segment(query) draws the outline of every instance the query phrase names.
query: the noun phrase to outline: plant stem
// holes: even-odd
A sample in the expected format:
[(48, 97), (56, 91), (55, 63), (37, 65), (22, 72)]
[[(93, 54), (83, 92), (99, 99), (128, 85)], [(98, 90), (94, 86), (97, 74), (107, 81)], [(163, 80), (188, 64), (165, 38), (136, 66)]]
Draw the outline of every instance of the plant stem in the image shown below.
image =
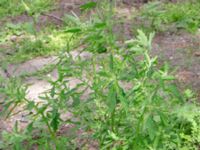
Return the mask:
[(115, 108), (111, 114), (111, 129), (113, 133), (115, 130)]

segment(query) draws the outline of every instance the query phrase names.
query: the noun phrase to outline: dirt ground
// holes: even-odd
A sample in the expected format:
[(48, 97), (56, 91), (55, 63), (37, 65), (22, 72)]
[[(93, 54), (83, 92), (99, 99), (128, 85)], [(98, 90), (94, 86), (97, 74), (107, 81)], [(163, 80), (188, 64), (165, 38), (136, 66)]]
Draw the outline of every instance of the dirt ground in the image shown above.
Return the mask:
[(153, 54), (158, 56), (161, 63), (162, 62), (167, 61), (170, 65), (172, 70), (175, 70), (175, 74), (179, 83), (181, 86), (185, 86), (194, 89), (199, 95), (200, 93), (200, 54), (199, 56), (200, 48), (200, 37), (198, 32), (196, 35), (192, 35), (187, 33), (182, 32), (182, 33), (175, 35), (166, 34), (162, 35), (157, 35), (154, 40), (153, 47), (154, 47), (152, 52)]

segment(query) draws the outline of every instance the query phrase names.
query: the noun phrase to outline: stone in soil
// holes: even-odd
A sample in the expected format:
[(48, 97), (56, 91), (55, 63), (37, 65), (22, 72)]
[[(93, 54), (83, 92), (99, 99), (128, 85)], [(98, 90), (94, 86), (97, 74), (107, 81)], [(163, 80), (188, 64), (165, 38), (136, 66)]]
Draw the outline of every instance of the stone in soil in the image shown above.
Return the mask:
[(36, 58), (28, 61), (21, 64), (12, 64), (8, 65), (7, 70), (7, 72), (11, 75), (9, 76), (16, 77), (26, 74), (31, 74), (36, 72), (44, 68), (46, 65), (55, 64), (57, 63), (57, 58), (56, 56), (52, 56), (52, 57), (43, 58), (43, 57)]

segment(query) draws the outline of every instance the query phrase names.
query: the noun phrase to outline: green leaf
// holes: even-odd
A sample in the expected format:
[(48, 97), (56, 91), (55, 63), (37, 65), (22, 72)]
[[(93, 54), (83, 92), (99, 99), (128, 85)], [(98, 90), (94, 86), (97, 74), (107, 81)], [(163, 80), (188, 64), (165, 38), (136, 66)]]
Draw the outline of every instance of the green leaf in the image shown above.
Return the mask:
[(154, 139), (156, 135), (156, 130), (157, 132), (156, 127), (156, 125), (154, 121), (152, 116), (150, 115), (149, 115), (146, 121), (145, 126), (147, 130), (151, 140), (153, 140)]
[(150, 33), (149, 38), (148, 44), (148, 48), (151, 50), (152, 47), (151, 47), (153, 39), (155, 35), (154, 31), (153, 33)]
[(109, 67), (110, 65), (110, 70), (113, 71), (114, 67), (114, 59), (112, 54), (110, 54), (110, 60)]
[(35, 102), (34, 101), (30, 101), (27, 106), (28, 111), (29, 110), (32, 110), (34, 108), (35, 104)]
[(139, 43), (143, 46), (148, 47), (148, 38), (147, 37), (142, 30), (137, 30), (138, 34), (137, 38)]
[(101, 44), (99, 44), (99, 46), (97, 48), (97, 52), (100, 53), (105, 53), (107, 50), (107, 48)]
[(116, 141), (120, 139), (115, 133), (109, 130), (108, 133), (110, 135), (112, 139)]
[(72, 28), (65, 31), (67, 33), (77, 33), (81, 32), (81, 28)]
[(118, 97), (121, 103), (127, 111), (128, 108), (128, 103), (126, 97), (125, 98), (126, 95), (124, 91), (124, 89), (119, 86), (118, 87), (118, 91), (119, 89), (118, 93)]
[(162, 78), (162, 80), (175, 80), (175, 77), (171, 75), (163, 75)]
[(191, 89), (186, 89), (184, 92), (185, 95), (187, 99), (189, 99), (193, 97), (194, 97), (194, 95), (193, 91), (189, 90)]
[(93, 26), (96, 28), (102, 28), (106, 27), (106, 23), (102, 22), (103, 23), (97, 23)]
[(52, 119), (50, 124), (54, 131), (57, 131), (59, 125), (60, 115), (61, 114), (59, 114), (57, 109), (55, 109), (51, 112), (54, 113), (52, 115)]
[(110, 89), (108, 93), (107, 100), (107, 104), (110, 112), (113, 112), (116, 106), (116, 93), (114, 88), (112, 84), (112, 88), (111, 86)]
[(96, 7), (97, 3), (95, 2), (90, 2), (86, 3), (80, 6), (80, 9), (83, 10), (89, 10), (95, 7)]
[(24, 27), (24, 28), (26, 31), (27, 32), (31, 34), (35, 34), (36, 32), (35, 28), (33, 23), (27, 23)]
[(33, 130), (33, 122), (32, 122), (29, 124), (28, 125), (26, 129), (28, 133), (31, 133)]
[(166, 115), (162, 112), (161, 111), (157, 111), (157, 112), (160, 117), (161, 121), (164, 126), (167, 126), (168, 124), (168, 119)]
[[(41, 114), (42, 113), (47, 109), (48, 105), (45, 105), (43, 106), (39, 108), (38, 107), (38, 112), (36, 113)], [(46, 99), (45, 97), (44, 99)], [(42, 98), (42, 97), (41, 96), (41, 98)]]
[(25, 9), (29, 14), (30, 11), (30, 7), (28, 7), (28, 5), (22, 0), (22, 3)]
[(80, 104), (80, 100), (79, 96), (73, 96), (73, 102), (72, 106), (75, 107), (79, 105)]
[(167, 89), (169, 93), (173, 94), (173, 97), (174, 95), (177, 99), (178, 97), (178, 101), (179, 99), (182, 103), (184, 101), (183, 98), (178, 89), (174, 84), (172, 84), (168, 86)]
[(113, 77), (112, 76), (109, 72), (103, 71), (99, 71), (98, 74), (99, 75), (102, 77), (109, 78)]
[(55, 87), (54, 85), (50, 91), (51, 98), (52, 97), (56, 96), (55, 95)]

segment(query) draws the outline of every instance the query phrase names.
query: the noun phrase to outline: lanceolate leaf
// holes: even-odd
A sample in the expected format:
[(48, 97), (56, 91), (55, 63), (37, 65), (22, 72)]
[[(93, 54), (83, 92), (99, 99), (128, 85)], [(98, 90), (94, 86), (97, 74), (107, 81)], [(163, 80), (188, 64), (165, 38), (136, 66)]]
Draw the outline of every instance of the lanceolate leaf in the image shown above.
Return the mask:
[(110, 112), (113, 112), (116, 106), (116, 94), (113, 84), (112, 86), (109, 90), (107, 98), (107, 102), (108, 108)]
[(59, 114), (57, 109), (54, 109), (52, 113), (54, 113), (52, 115), (52, 119), (50, 124), (54, 131), (57, 131), (59, 125), (60, 115), (61, 114)]
[(25, 9), (29, 14), (30, 10), (30, 9), (26, 3), (22, 0), (22, 3)]
[(93, 26), (96, 28), (101, 28), (99, 29), (106, 27), (106, 23), (102, 22), (103, 23), (97, 23)]
[(93, 8), (98, 4), (95, 2), (89, 2), (87, 3), (86, 3), (80, 6), (80, 9), (83, 10), (88, 10)]
[(177, 87), (175, 85), (171, 84), (172, 85), (168, 85), (167, 89), (170, 94), (174, 94), (172, 95), (174, 96), (179, 100), (182, 102), (183, 102), (183, 98)]
[(67, 33), (77, 33), (81, 32), (81, 28), (72, 28), (65, 31)]
[(153, 140), (154, 139), (156, 135), (156, 130), (157, 132), (156, 127), (156, 125), (153, 119), (152, 115), (149, 115), (146, 121), (145, 126), (147, 130), (151, 140)]
[(113, 56), (114, 55), (110, 54), (110, 63), (109, 64), (111, 72), (114, 68), (114, 63)]

